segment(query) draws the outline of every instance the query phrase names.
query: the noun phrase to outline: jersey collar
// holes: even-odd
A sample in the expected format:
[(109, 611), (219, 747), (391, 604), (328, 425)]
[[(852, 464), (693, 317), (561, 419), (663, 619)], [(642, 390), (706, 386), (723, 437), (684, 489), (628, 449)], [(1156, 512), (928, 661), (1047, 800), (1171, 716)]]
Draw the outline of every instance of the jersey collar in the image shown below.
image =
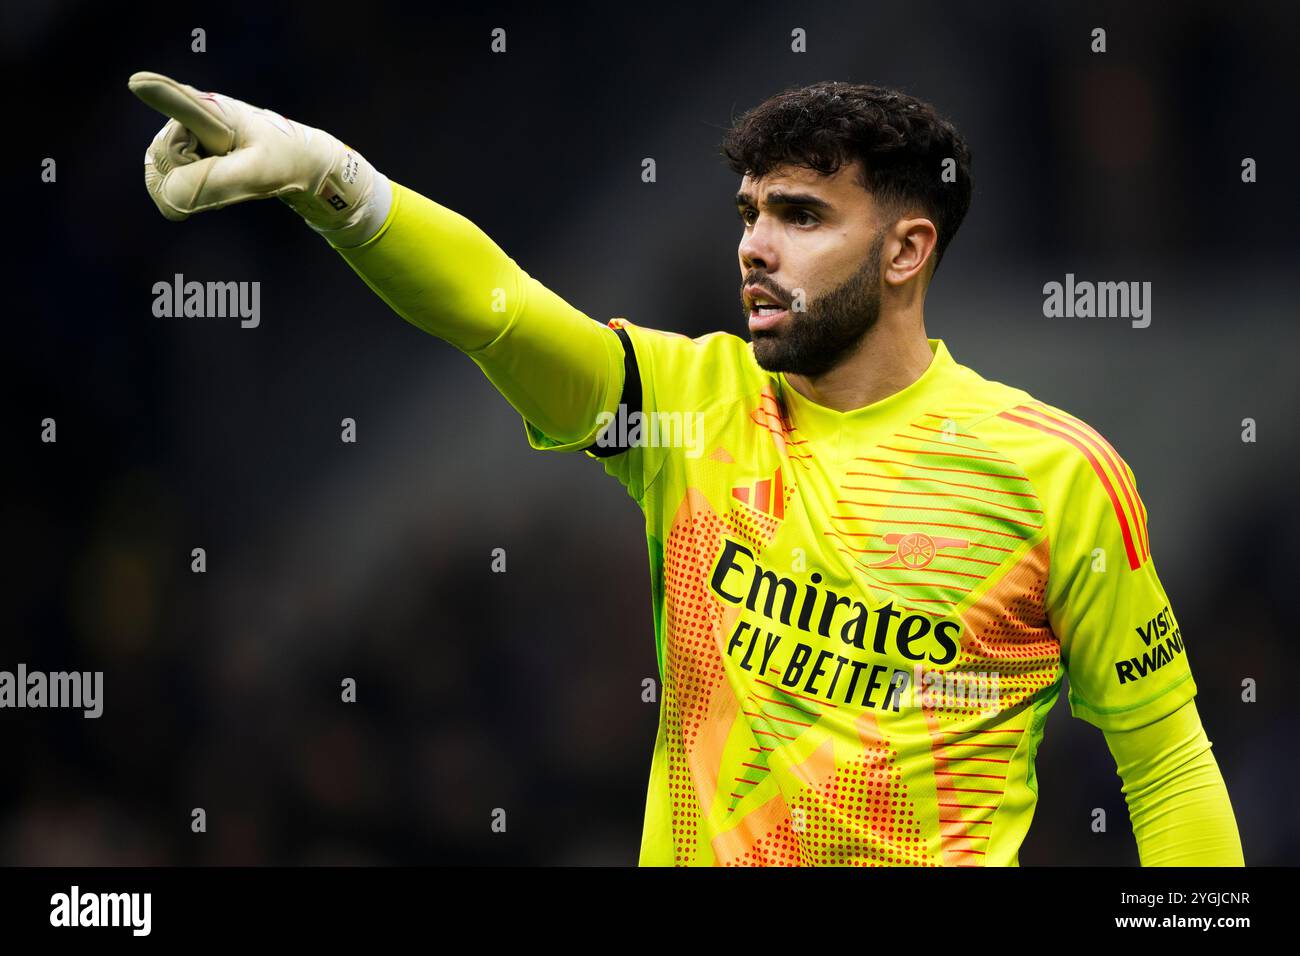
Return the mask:
[(908, 386), (871, 404), (843, 412), (818, 404), (800, 394), (787, 380), (783, 371), (776, 374), (778, 394), (790, 413), (794, 427), (811, 436), (818, 434), (834, 435), (846, 428), (867, 427), (878, 424), (907, 421), (928, 411), (938, 411), (928, 406), (937, 405), (936, 386), (957, 366), (942, 339), (927, 339), (932, 353), (932, 360), (920, 377)]

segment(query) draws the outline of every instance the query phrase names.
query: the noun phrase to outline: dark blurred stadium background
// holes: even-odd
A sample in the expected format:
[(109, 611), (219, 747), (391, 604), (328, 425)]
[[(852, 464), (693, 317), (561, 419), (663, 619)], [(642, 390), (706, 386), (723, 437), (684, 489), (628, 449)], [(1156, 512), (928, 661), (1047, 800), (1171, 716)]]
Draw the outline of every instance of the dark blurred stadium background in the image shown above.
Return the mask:
[[(657, 714), (639, 695), (655, 665), (642, 515), (594, 460), (530, 451), (519, 419), (466, 357), (393, 315), (290, 210), (273, 201), (166, 223), (142, 186), (142, 152), (162, 121), (127, 92), (127, 75), (146, 68), (263, 105), (341, 136), (391, 176), (472, 218), (530, 273), (591, 315), (697, 334), (721, 328), (741, 334), (732, 177), (716, 149), (730, 116), (787, 86), (829, 78), (894, 85), (939, 105), (974, 148), (975, 201), (928, 298), (928, 327), (962, 362), (1087, 419), (1129, 460), (1148, 508), (1154, 556), (1187, 641), (1202, 715), (1230, 790), (1250, 865), (1300, 861), (1297, 752), (1300, 710), (1285, 681), (1300, 668), (1289, 612), (1297, 570), (1297, 349), (1296, 7), (1258, 3), (751, 4), (564, 8), (490, 5), (137, 5), (7, 0), (0, 12), (7, 131), (6, 432), (11, 450), (3, 506), (9, 557), (0, 668), (104, 670), (104, 717), (45, 711), (0, 712), (0, 862), (11, 864), (635, 863)], [(1118, 777), (1100, 732), (1071, 717), (1061, 697), (1038, 759), (1041, 799), (1021, 864), (1137, 864)], [(243, 331), (236, 320), (154, 318), (151, 285), (180, 272), (191, 278), (262, 282), (262, 327)], [(1065, 276), (1153, 283), (1153, 323), (1042, 317), (1042, 285)], [(1107, 28), (1109, 53), (1089, 53), (1089, 31)], [(359, 680), (359, 703), (339, 703), (342, 678)], [(341, 418), (358, 420), (359, 443), (339, 443)], [(792, 28), (808, 30), (808, 54), (788, 52)], [(508, 54), (489, 53), (489, 31), (507, 29)], [(37, 441), (44, 417), (58, 420), (57, 445)], [(1109, 810), (1109, 832), (1090, 832), (1092, 807)], [(209, 573), (191, 574), (189, 553), (206, 547)], [(1259, 183), (1239, 182), (1245, 156), (1259, 161)], [(56, 185), (38, 181), (43, 157), (58, 160)], [(207, 809), (208, 833), (190, 833), (191, 808)], [(1240, 702), (1242, 679), (1259, 681), (1259, 703)], [(1258, 443), (1240, 441), (1242, 418), (1258, 419)], [(189, 52), (192, 28), (207, 30), (207, 53)], [(639, 181), (645, 156), (657, 159), (658, 183)], [(490, 573), (490, 552), (507, 550), (508, 573)], [(508, 833), (491, 833), (488, 814), (506, 809)]]

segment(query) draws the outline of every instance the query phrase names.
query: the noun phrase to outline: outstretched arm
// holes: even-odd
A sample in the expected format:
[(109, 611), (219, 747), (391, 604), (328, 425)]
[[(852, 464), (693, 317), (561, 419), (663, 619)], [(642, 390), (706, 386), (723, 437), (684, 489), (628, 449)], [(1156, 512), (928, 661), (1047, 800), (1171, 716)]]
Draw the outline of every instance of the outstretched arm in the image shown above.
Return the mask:
[(192, 214), (254, 199), (281, 198), (321, 234), (384, 301), (411, 323), (465, 351), (520, 413), (562, 448), (582, 448), (596, 439), (601, 413), (613, 411), (619, 401), (625, 372), (623, 347), (614, 330), (587, 317), (519, 268), (485, 233), (466, 218), (383, 176), (358, 152), (327, 133), (224, 95), (202, 92), (157, 73), (135, 73), (127, 84), (140, 99), (170, 118), (145, 152), (145, 182), (162, 215), (178, 222)]
[(1105, 738), (1118, 767), (1142, 866), (1244, 866), (1244, 858), (1234, 814), (1225, 785), (1193, 700), (1189, 700), (1173, 713), (1148, 725), (1130, 730), (1105, 732)]
[(586, 316), (524, 271), (469, 219), (400, 184), (392, 183), (392, 210), (377, 234), (361, 246), (335, 248), (377, 294), (408, 322), (451, 343), (476, 362), (495, 386), (525, 418), (558, 442), (580, 445), (594, 441), (599, 413), (617, 406), (624, 377), (623, 349), (614, 330)]

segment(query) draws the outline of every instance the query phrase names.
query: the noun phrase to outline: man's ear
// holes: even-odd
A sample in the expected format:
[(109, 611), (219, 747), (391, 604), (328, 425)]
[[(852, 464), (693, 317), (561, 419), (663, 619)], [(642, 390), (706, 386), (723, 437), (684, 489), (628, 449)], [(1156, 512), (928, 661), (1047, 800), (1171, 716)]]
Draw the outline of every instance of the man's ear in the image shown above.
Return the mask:
[(891, 237), (898, 246), (898, 251), (885, 265), (885, 280), (897, 284), (906, 282), (919, 275), (927, 282), (935, 269), (934, 254), (937, 242), (937, 230), (929, 217), (917, 216), (899, 219), (890, 229)]

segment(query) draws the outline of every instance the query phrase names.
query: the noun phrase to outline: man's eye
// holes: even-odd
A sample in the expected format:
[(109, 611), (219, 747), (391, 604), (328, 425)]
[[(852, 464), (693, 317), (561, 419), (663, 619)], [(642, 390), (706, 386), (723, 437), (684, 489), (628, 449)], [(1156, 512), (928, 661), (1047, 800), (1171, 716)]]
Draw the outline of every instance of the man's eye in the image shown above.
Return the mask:
[[(818, 219), (806, 210), (800, 209), (790, 211), (789, 218), (798, 225), (810, 225), (818, 223)], [(741, 220), (747, 225), (752, 225), (754, 220), (753, 215), (756, 211), (751, 208), (739, 212)]]

